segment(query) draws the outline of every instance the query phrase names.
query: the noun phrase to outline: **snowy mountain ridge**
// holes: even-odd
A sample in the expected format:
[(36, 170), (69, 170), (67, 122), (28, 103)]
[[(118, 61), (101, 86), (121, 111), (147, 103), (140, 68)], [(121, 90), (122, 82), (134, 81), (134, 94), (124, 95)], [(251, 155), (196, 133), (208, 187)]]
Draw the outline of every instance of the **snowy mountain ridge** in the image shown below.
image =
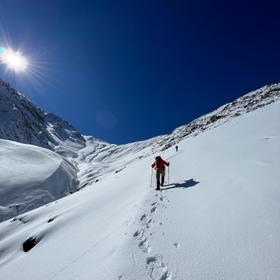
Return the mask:
[(46, 113), (27, 99), (26, 97), (19, 93), (8, 84), (2, 80), (0, 80), (0, 139), (4, 139), (16, 141), (22, 143), (35, 145), (53, 150), (65, 156), (76, 157), (76, 151), (85, 146), (85, 140), (77, 130), (70, 124), (64, 120), (53, 114)]
[(262, 107), (275, 101), (280, 98), (280, 84), (267, 85), (261, 88), (251, 92), (229, 103), (224, 105), (212, 112), (200, 117), (188, 124), (179, 127), (169, 134), (156, 137), (151, 139), (123, 145), (110, 144), (100, 140), (98, 140), (91, 136), (85, 137), (66, 121), (55, 115), (50, 113), (46, 113), (41, 109), (33, 104), (21, 94), (19, 93), (8, 84), (1, 80), (0, 81), (0, 139), (6, 139), (28, 144), (31, 144), (50, 149), (64, 156), (74, 158), (78, 156), (77, 151), (85, 147), (88, 140), (88, 146), (101, 143), (102, 148), (106, 146), (115, 147), (118, 151), (118, 146), (130, 147), (131, 145), (136, 146), (145, 147), (144, 141), (147, 141), (147, 145), (153, 144), (153, 151), (156, 152), (167, 148), (177, 143), (188, 136), (195, 136), (208, 129), (219, 125), (232, 117), (236, 117)]
[(170, 134), (165, 136), (158, 144), (161, 148), (163, 150), (177, 143), (186, 137), (195, 136), (211, 128), (216, 127), (226, 122), (233, 117), (237, 117), (241, 115), (258, 109), (264, 106), (272, 103), (280, 99), (280, 83), (275, 83), (277, 84), (268, 85), (251, 92), (231, 102), (220, 107), (214, 111), (200, 117), (190, 123), (186, 125), (181, 126), (177, 128)]

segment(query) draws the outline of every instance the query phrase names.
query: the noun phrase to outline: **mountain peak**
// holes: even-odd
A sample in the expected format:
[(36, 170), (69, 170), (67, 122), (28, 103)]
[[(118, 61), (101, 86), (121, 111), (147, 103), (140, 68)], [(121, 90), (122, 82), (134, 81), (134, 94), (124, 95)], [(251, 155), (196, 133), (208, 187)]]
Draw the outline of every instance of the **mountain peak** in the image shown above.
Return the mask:
[(53, 150), (66, 156), (67, 154), (72, 157), (75, 157), (75, 151), (85, 146), (85, 140), (81, 134), (69, 123), (56, 115), (44, 112), (42, 109), (36, 106), (25, 97), (14, 89), (7, 83), (0, 79), (0, 116), (1, 120), (0, 127), (0, 138), (19, 142), (27, 144), (32, 144)]

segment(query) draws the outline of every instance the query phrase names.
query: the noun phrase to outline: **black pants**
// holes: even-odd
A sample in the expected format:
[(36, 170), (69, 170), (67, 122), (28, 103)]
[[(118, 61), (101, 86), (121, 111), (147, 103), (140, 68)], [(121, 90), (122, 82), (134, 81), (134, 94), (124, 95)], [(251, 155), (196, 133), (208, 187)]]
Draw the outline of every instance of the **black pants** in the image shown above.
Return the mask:
[(165, 169), (163, 168), (158, 168), (156, 171), (157, 187), (157, 189), (160, 189), (160, 185), (163, 186), (164, 182), (165, 173)]

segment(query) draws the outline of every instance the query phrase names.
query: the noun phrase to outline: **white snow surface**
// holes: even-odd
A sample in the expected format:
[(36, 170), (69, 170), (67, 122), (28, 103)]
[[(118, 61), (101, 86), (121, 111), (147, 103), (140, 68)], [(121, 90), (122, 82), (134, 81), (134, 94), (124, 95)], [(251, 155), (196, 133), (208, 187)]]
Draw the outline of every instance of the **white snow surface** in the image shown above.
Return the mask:
[[(264, 279), (278, 280), (280, 275), (279, 261), (280, 257), (280, 225), (279, 221), (280, 207), (280, 176), (279, 171), (280, 155), (280, 102), (278, 101), (251, 112), (223, 121), (195, 136), (182, 139), (177, 153), (172, 145), (160, 153), (163, 158), (170, 162), (170, 169), (166, 177), (167, 181), (161, 192), (156, 192), (153, 178), (151, 188), (151, 164), (154, 160), (155, 140), (129, 144), (119, 147), (87, 138), (87, 146), (78, 152), (77, 163), (79, 167), (79, 177), (86, 186), (78, 192), (6, 221), (0, 223), (0, 271), (1, 279), (18, 280), (92, 280), (132, 280), (239, 279), (249, 280)], [(22, 243), (31, 237), (35, 238), (37, 245), (27, 252), (23, 251)], [(101, 153), (94, 152), (97, 144)], [(101, 146), (110, 153), (102, 153)], [(87, 184), (87, 175), (92, 176)], [(91, 179), (102, 177), (99, 181)]]
[(76, 170), (74, 166), (59, 155), (47, 149), (41, 148), (36, 146), (23, 144), (12, 141), (0, 139), (0, 221), (10, 218), (19, 214), (33, 209), (62, 197), (77, 190), (79, 182), (76, 175)]

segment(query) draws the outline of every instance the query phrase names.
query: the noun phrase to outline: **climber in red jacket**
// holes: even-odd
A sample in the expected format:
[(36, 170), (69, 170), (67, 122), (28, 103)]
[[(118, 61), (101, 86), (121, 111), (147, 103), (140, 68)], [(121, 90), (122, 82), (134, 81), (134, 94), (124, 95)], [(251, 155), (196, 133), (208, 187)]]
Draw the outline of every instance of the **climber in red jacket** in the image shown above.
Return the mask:
[(164, 183), (165, 171), (165, 166), (169, 166), (169, 162), (164, 161), (160, 156), (156, 156), (155, 158), (155, 162), (150, 166), (155, 169), (156, 169), (156, 174), (157, 186), (156, 190), (160, 190), (160, 184), (162, 187)]

